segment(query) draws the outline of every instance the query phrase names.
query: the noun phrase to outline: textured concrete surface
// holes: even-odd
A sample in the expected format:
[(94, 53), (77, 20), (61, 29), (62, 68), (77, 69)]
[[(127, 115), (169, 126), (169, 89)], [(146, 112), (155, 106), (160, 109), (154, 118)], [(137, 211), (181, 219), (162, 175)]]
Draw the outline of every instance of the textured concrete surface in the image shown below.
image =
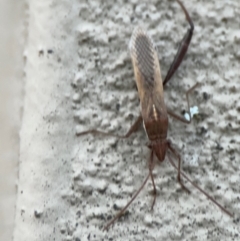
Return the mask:
[(239, 168), (240, 156), (240, 114), (240, 73), (239, 69), (240, 51), (240, 4), (238, 0), (224, 1), (183, 1), (195, 24), (194, 36), (187, 55), (179, 69), (165, 89), (166, 105), (180, 115), (186, 110), (185, 92), (198, 81), (201, 85), (190, 97), (191, 106), (198, 106), (199, 114), (189, 126), (170, 118), (169, 138), (182, 156), (184, 172), (230, 211), (234, 213), (234, 218), (229, 217), (186, 182), (191, 194), (183, 192), (176, 181), (176, 173), (167, 160), (155, 168), (154, 175), (158, 193), (154, 211), (150, 211), (152, 199), (152, 186), (150, 181), (129, 209), (126, 215), (107, 232), (103, 232), (102, 228), (111, 217), (115, 215), (118, 209), (124, 206), (141, 184), (148, 172), (149, 151), (146, 145), (148, 141), (142, 128), (125, 141), (112, 137), (88, 136), (76, 137), (75, 133), (93, 128), (118, 134), (126, 133), (140, 111), (131, 62), (127, 47), (133, 28), (138, 25), (146, 29), (157, 45), (162, 73), (164, 77), (176, 52), (178, 43), (189, 27), (177, 2), (167, 0), (140, 2), (135, 0), (129, 1), (80, 1), (62, 1), (29, 1), (26, 6), (27, 38), (24, 54), (25, 60), (24, 108), (20, 138), (20, 155), (17, 206), (15, 223), (14, 240), (170, 240), (239, 240), (240, 232), (239, 224), (240, 172)]

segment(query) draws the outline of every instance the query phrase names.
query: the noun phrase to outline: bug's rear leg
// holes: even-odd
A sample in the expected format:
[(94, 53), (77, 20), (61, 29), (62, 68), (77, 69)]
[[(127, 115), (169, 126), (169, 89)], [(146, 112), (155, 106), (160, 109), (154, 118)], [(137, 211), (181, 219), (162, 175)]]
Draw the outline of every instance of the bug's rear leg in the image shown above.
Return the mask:
[(189, 116), (190, 119), (188, 120), (184, 118), (183, 117), (176, 114), (171, 110), (169, 109), (167, 109), (168, 114), (172, 117), (182, 122), (187, 124), (191, 123), (192, 116), (191, 115), (190, 108), (189, 99), (189, 95), (201, 84), (197, 83), (193, 86), (188, 90), (187, 89), (186, 96), (188, 108), (188, 112)]
[[(184, 190), (188, 193), (190, 194), (190, 192), (188, 188), (182, 183), (181, 176), (181, 158), (180, 156), (175, 149), (171, 146), (170, 142), (169, 141), (168, 147), (171, 152), (178, 160), (178, 169), (177, 167), (178, 172), (177, 179), (183, 190)], [(170, 155), (168, 155), (168, 158), (171, 159)]]
[(76, 135), (79, 136), (85, 135), (89, 134), (96, 135), (111, 136), (121, 138), (127, 138), (133, 133), (137, 131), (139, 127), (142, 122), (142, 116), (140, 115), (133, 124), (125, 135), (118, 135), (97, 130), (98, 129), (93, 129), (82, 132), (77, 133)]
[(189, 14), (184, 6), (181, 2), (182, 1), (177, 0), (177, 1), (181, 7), (185, 14), (187, 20), (190, 26), (190, 28), (185, 35), (182, 40), (178, 49), (177, 54), (176, 54), (172, 63), (165, 78), (163, 82), (164, 87), (171, 78), (176, 71), (180, 65), (188, 49), (188, 47), (191, 41), (194, 29), (194, 25), (192, 20)]

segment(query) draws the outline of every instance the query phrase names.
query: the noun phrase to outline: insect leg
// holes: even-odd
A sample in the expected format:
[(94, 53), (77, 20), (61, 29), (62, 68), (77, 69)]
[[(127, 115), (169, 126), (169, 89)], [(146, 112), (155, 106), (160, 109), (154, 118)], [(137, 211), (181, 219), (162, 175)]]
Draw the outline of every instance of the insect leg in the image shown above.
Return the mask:
[(142, 121), (142, 116), (140, 115), (135, 122), (130, 128), (128, 132), (123, 136), (119, 136), (122, 138), (127, 138), (133, 133), (137, 131), (139, 127), (143, 120)]
[(192, 20), (183, 4), (182, 5), (181, 1), (177, 0), (177, 1), (181, 7), (185, 14), (187, 21), (189, 22), (190, 28), (185, 35), (181, 42), (176, 55), (175, 55), (174, 59), (166, 76), (163, 82), (163, 85), (166, 85), (173, 75), (178, 68), (182, 61), (188, 49), (189, 44), (190, 44), (194, 29), (194, 25), (192, 21)]
[[(235, 216), (220, 204), (211, 196), (205, 191), (192, 181), (186, 174), (181, 171), (180, 170), (181, 175), (197, 189), (202, 193), (216, 205), (224, 212), (231, 217)], [(173, 162), (171, 158), (169, 158), (169, 160), (172, 166), (177, 170), (178, 170), (178, 168), (174, 162)]]
[(127, 138), (133, 133), (137, 131), (139, 127), (142, 122), (142, 117), (141, 114), (130, 128), (128, 132), (124, 135), (118, 135), (114, 134), (101, 131), (97, 130), (98, 129), (93, 129), (82, 132), (75, 134), (78, 136), (80, 136), (88, 134), (96, 135), (111, 136), (121, 138)]
[(153, 186), (153, 190), (154, 198), (152, 204), (151, 209), (152, 211), (155, 204), (157, 192), (155, 184), (153, 175), (152, 171), (153, 171), (155, 165), (153, 151), (151, 151), (151, 155), (149, 165), (149, 171), (151, 179)]
[(172, 117), (182, 122), (187, 124), (191, 123), (191, 118), (192, 119), (190, 111), (189, 98), (189, 96), (195, 89), (196, 88), (201, 84), (197, 83), (186, 92), (186, 96), (188, 108), (188, 112), (190, 119), (190, 120), (186, 120), (186, 119), (176, 114), (172, 111), (169, 109), (167, 109), (168, 114)]
[[(171, 152), (178, 160), (178, 165), (177, 170), (178, 172), (177, 179), (182, 188), (188, 193), (190, 193), (189, 189), (185, 187), (186, 186), (182, 183), (181, 176), (181, 158), (180, 156), (175, 149), (171, 146), (170, 142), (169, 141), (168, 147)], [(172, 160), (169, 154), (168, 156), (168, 157), (170, 161), (171, 159), (170, 164)]]

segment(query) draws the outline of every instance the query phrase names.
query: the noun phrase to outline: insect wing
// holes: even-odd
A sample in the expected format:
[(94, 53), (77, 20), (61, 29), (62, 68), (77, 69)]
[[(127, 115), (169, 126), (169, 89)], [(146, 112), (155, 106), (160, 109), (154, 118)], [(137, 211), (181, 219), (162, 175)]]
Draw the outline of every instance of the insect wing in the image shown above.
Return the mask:
[(133, 32), (129, 45), (130, 52), (133, 65), (135, 78), (138, 90), (141, 105), (142, 115), (144, 122), (152, 119), (156, 119), (159, 117), (166, 117), (167, 113), (164, 102), (163, 93), (163, 88), (160, 67), (157, 52), (155, 48), (152, 40), (144, 30), (139, 27), (137, 27)]

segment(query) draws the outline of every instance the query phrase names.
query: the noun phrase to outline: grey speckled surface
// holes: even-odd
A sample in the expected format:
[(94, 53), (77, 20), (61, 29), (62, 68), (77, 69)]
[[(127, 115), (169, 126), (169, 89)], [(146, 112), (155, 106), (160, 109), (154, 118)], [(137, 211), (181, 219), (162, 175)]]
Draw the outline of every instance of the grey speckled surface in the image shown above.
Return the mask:
[[(195, 24), (195, 30), (189, 50), (181, 66), (165, 89), (166, 105), (180, 115), (186, 108), (185, 92), (198, 81), (201, 85), (191, 96), (191, 106), (198, 106), (200, 114), (190, 125), (185, 125), (170, 118), (169, 137), (183, 158), (183, 170), (205, 190), (212, 195), (229, 210), (235, 214), (235, 218), (230, 218), (190, 185), (186, 183), (192, 193), (188, 195), (181, 190), (176, 180), (176, 173), (167, 161), (155, 167), (154, 174), (158, 192), (154, 212), (150, 211), (152, 197), (152, 188), (150, 180), (128, 211), (128, 214), (118, 222), (106, 233), (101, 230), (108, 218), (116, 213), (115, 206), (123, 207), (140, 185), (148, 172), (149, 151), (146, 145), (147, 138), (142, 128), (127, 140), (89, 135), (77, 138), (74, 133), (97, 127), (100, 130), (121, 134), (125, 133), (139, 114), (139, 104), (130, 57), (127, 47), (133, 28), (138, 25), (143, 26), (157, 44), (162, 73), (164, 77), (177, 50), (177, 45), (189, 27), (177, 2), (164, 0), (139, 3), (135, 0), (129, 1), (76, 1), (70, 2), (61, 0), (46, 4), (29, 2), (29, 34), (26, 52), (28, 59), (26, 66), (26, 94), (24, 122), (21, 134), (25, 141), (22, 145), (19, 188), (15, 234), (15, 240), (144, 240), (239, 240), (240, 236), (240, 168), (240, 134), (240, 69), (240, 4), (239, 0), (223, 1), (183, 1)], [(40, 218), (35, 218), (32, 211), (38, 208), (43, 213)], [(28, 238), (19, 238), (28, 226)], [(24, 203), (26, 219), (19, 213)], [(46, 53), (47, 48), (53, 48), (54, 52), (51, 56)], [(32, 180), (30, 185), (25, 177), (29, 172)], [(41, 48), (45, 50), (44, 55), (39, 57), (38, 52)], [(29, 164), (34, 157), (35, 162), (27, 172)], [(28, 193), (35, 189), (31, 202)], [(42, 155), (31, 156), (34, 150)], [(26, 196), (21, 195), (21, 189), (25, 190)], [(39, 14), (45, 12), (45, 17)]]

